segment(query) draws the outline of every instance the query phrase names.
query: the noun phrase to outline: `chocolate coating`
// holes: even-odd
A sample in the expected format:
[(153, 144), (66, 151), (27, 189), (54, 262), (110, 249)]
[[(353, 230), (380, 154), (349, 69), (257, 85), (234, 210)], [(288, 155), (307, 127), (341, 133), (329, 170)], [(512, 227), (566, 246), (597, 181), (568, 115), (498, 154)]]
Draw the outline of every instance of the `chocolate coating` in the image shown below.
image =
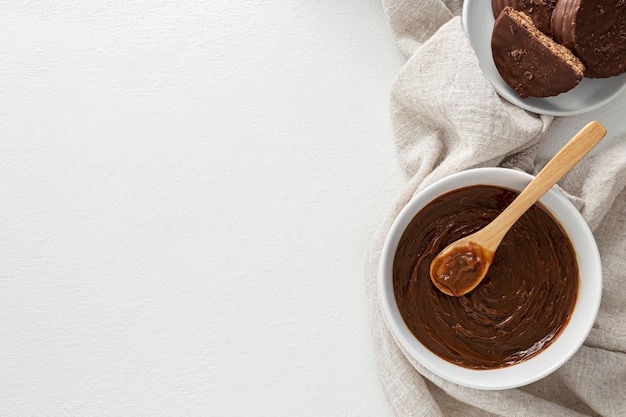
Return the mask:
[(537, 29), (526, 15), (507, 6), (500, 14), (494, 25), (491, 42), (492, 53), (495, 65), (503, 80), (523, 98), (530, 96), (537, 97), (545, 97), (554, 96), (572, 89), (582, 80), (584, 68), (582, 64), (567, 48), (558, 44)]
[(552, 12), (556, 6), (557, 0), (492, 0), (492, 10), (495, 18), (497, 18), (503, 9), (507, 6), (509, 6), (528, 15), (538, 29), (547, 35), (551, 37), (551, 18)]
[(554, 38), (574, 52), (585, 65), (585, 77), (604, 78), (617, 75), (626, 72), (626, 1), (622, 0), (559, 0), (552, 14), (551, 23)]
[(468, 368), (489, 369), (504, 367), (523, 361), (537, 354), (555, 340), (569, 319), (577, 296), (578, 286), (578, 267), (573, 247), (560, 226), (546, 210), (536, 204), (514, 225), (501, 243), (485, 279), (469, 294), (459, 297), (446, 296), (434, 286), (430, 279), (429, 269), (432, 259), (447, 245), (482, 228), (500, 213), (517, 196), (517, 192), (497, 187), (481, 185), (463, 188), (441, 196), (422, 209), (410, 223), (400, 240), (394, 260), (393, 283), (395, 298), (403, 319), (413, 334), (430, 350), (444, 359)]

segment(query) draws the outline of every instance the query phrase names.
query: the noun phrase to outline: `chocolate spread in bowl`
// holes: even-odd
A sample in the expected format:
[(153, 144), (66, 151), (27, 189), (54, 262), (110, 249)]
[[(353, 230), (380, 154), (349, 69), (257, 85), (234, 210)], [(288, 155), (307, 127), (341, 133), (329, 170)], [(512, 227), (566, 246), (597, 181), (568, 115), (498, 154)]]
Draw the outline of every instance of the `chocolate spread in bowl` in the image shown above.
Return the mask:
[(443, 294), (431, 282), (429, 272), (431, 260), (450, 243), (483, 227), (497, 216), (516, 196), (517, 192), (497, 187), (480, 185), (459, 189), (439, 197), (421, 210), (409, 224), (399, 242), (393, 265), (393, 284), (396, 301), (405, 322), (410, 330), (423, 345), (442, 358), (467, 368), (490, 369), (513, 365), (534, 356), (556, 339), (569, 319), (577, 296), (578, 282), (578, 267), (574, 250), (569, 239), (555, 219), (537, 203), (515, 224), (504, 238), (482, 283), (465, 296), (454, 297)]

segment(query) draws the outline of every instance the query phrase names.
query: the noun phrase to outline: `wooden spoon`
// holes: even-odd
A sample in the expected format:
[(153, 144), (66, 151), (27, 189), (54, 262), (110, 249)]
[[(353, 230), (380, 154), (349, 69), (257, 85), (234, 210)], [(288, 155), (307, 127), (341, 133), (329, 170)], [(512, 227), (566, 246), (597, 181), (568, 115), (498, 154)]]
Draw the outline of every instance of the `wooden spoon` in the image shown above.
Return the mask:
[(471, 291), (482, 281), (490, 266), (497, 248), (508, 231), (519, 218), (541, 197), (584, 157), (606, 134), (606, 129), (598, 122), (592, 121), (580, 130), (545, 166), (511, 204), (491, 222), (479, 231), (453, 242), (441, 251), (432, 261), (430, 267), (431, 280), (436, 287), (445, 294), (453, 296), (461, 296)]

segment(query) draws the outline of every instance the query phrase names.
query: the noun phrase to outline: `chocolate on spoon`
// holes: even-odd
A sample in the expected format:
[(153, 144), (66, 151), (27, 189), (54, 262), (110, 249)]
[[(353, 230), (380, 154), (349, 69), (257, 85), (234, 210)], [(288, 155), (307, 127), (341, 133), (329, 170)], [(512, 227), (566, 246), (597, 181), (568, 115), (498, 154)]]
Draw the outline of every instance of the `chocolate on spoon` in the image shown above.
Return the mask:
[(580, 130), (544, 167), (508, 207), (486, 226), (479, 231), (455, 241), (442, 250), (431, 262), (430, 271), (431, 280), (436, 287), (445, 294), (452, 296), (461, 296), (468, 293), (478, 286), (487, 273), (499, 245), (508, 231), (522, 215), (585, 156), (606, 134), (606, 129), (598, 122), (592, 121)]

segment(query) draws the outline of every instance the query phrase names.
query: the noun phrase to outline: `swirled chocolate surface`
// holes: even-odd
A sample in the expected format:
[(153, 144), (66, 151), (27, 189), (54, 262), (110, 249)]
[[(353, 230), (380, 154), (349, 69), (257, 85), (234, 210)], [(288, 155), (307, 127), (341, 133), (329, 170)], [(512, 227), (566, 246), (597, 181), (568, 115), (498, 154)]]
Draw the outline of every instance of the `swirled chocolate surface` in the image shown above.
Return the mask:
[(535, 355), (554, 341), (569, 319), (577, 296), (578, 282), (578, 268), (575, 254), (571, 243), (561, 227), (545, 209), (536, 204), (515, 224), (503, 240), (483, 282), (466, 296), (456, 297), (443, 294), (432, 284), (429, 274), (430, 264), (435, 255), (450, 243), (483, 227), (499, 214), (516, 196), (517, 192), (497, 187), (480, 185), (463, 188), (444, 195), (427, 205), (415, 216), (400, 239), (394, 260), (393, 283), (396, 301), (405, 322), (413, 334), (430, 350), (444, 359), (468, 368), (489, 369), (504, 367), (521, 362)]

